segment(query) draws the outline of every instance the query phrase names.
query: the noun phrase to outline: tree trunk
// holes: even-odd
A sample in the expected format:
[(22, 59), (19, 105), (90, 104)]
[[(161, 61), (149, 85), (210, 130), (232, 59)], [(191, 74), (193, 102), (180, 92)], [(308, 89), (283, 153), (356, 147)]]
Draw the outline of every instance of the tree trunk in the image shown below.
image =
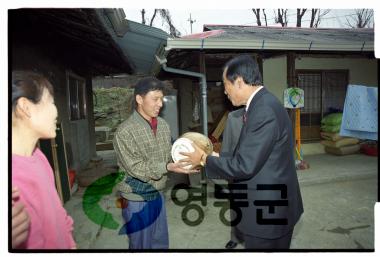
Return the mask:
[(254, 12), (256, 19), (257, 25), (260, 26), (261, 26), (260, 13), (260, 9), (252, 9), (253, 13)]
[(268, 26), (267, 21), (267, 17), (265, 11), (265, 9), (263, 9), (263, 13), (265, 21), (265, 26)]
[(311, 17), (310, 24), (310, 28), (313, 28), (314, 26), (314, 25), (316, 14), (318, 10), (319, 9), (311, 9)]
[(277, 16), (275, 12), (275, 21), (276, 23), (280, 23), (282, 27), (286, 27), (288, 22), (287, 17), (287, 10), (289, 9), (277, 9)]
[(297, 9), (297, 18), (296, 27), (301, 27), (302, 25), (302, 19), (307, 9)]
[(142, 20), (142, 24), (146, 24), (145, 15), (145, 9), (143, 9), (141, 10)]

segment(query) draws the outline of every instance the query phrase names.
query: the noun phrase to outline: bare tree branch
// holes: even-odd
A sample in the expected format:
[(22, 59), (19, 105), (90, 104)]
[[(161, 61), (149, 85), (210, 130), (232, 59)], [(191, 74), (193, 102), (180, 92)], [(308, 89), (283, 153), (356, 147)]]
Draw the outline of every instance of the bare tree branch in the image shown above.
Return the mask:
[(310, 26), (308, 27), (312, 28), (314, 27), (314, 23), (316, 18), (316, 15), (318, 11), (318, 9), (311, 8), (313, 9), (311, 9), (311, 13)]
[(265, 21), (265, 26), (268, 26), (267, 21), (267, 17), (265, 11), (265, 9), (263, 9), (263, 13)]
[(304, 15), (307, 9), (297, 9), (297, 18), (296, 27), (301, 27), (302, 25), (302, 18)]
[(261, 26), (260, 13), (260, 9), (252, 9), (253, 13), (255, 14), (256, 20), (258, 26)]
[(274, 10), (275, 18), (275, 23), (280, 23), (282, 27), (286, 27), (288, 23), (288, 19), (287, 14), (288, 9), (277, 9), (277, 15), (275, 11)]
[(152, 27), (154, 19), (155, 19), (156, 15), (158, 10), (156, 9), (154, 9), (154, 13), (150, 21), (150, 26)]
[(373, 14), (373, 9), (356, 9), (355, 12), (355, 16), (350, 18), (350, 20), (346, 18), (346, 23), (349, 27), (354, 28), (359, 28), (372, 27), (373, 23), (373, 18), (374, 12)]
[(321, 9), (319, 9), (317, 15), (314, 25), (314, 28), (316, 28), (320, 25), (321, 21), (321, 19), (331, 11), (330, 9), (325, 9), (321, 14)]
[[(153, 23), (157, 15), (158, 12), (160, 16), (162, 21), (162, 24), (168, 24), (169, 28), (169, 33), (171, 36), (178, 37), (181, 35), (180, 31), (176, 29), (174, 25), (173, 24), (169, 10), (165, 9), (154, 9), (154, 12), (150, 20), (149, 25), (149, 26), (153, 26)], [(146, 19), (145, 15), (146, 13), (145, 9), (141, 9), (142, 20), (141, 24), (146, 24)]]
[(285, 9), (285, 12), (283, 12), (284, 22), (285, 26), (287, 26), (288, 22), (288, 16), (287, 15), (288, 9)]
[(169, 34), (173, 36), (174, 37), (179, 37), (181, 34), (174, 26), (172, 22), (171, 17), (169, 10), (165, 9), (158, 9), (159, 13), (162, 18), (169, 26)]

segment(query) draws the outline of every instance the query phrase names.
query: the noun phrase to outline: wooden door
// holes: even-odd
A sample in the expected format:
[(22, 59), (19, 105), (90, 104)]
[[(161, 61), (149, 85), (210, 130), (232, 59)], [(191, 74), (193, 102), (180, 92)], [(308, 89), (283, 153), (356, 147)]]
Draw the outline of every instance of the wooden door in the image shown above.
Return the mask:
[(65, 142), (62, 128), (61, 124), (57, 124), (56, 139), (40, 140), (39, 145), (42, 152), (44, 153), (53, 169), (57, 191), (59, 195), (62, 202), (63, 203), (67, 202), (70, 198), (71, 195), (70, 190), (68, 171), (67, 158), (65, 146)]

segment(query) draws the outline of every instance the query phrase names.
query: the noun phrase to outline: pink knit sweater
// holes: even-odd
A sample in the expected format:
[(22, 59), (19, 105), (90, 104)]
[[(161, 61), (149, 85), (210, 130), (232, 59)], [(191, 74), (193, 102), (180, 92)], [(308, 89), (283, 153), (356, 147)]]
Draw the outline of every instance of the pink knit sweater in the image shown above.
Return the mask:
[(73, 226), (73, 219), (68, 215), (63, 207), (55, 187), (53, 171), (47, 159), (37, 147), (30, 158), (28, 157), (12, 154), (12, 186), (17, 186), (21, 195), (19, 199), (25, 206), (31, 220), (29, 234), (25, 243), (20, 247), (30, 249), (69, 249), (75, 247), (75, 243), (72, 236)]

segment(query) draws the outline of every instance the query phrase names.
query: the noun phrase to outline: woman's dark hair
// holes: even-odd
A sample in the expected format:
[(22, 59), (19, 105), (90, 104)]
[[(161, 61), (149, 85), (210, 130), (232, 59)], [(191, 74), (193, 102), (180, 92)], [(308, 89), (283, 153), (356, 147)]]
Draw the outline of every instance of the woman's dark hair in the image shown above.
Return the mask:
[(262, 80), (262, 76), (259, 69), (258, 63), (251, 56), (247, 55), (242, 55), (234, 58), (227, 62), (224, 67), (222, 71), (226, 70), (226, 77), (229, 81), (233, 83), (240, 76), (246, 84), (253, 85), (263, 85)]
[(18, 99), (24, 97), (36, 104), (41, 100), (44, 88), (46, 88), (51, 95), (53, 95), (53, 88), (50, 82), (42, 75), (38, 73), (30, 71), (12, 71), (12, 112), (14, 112), (16, 108)]

